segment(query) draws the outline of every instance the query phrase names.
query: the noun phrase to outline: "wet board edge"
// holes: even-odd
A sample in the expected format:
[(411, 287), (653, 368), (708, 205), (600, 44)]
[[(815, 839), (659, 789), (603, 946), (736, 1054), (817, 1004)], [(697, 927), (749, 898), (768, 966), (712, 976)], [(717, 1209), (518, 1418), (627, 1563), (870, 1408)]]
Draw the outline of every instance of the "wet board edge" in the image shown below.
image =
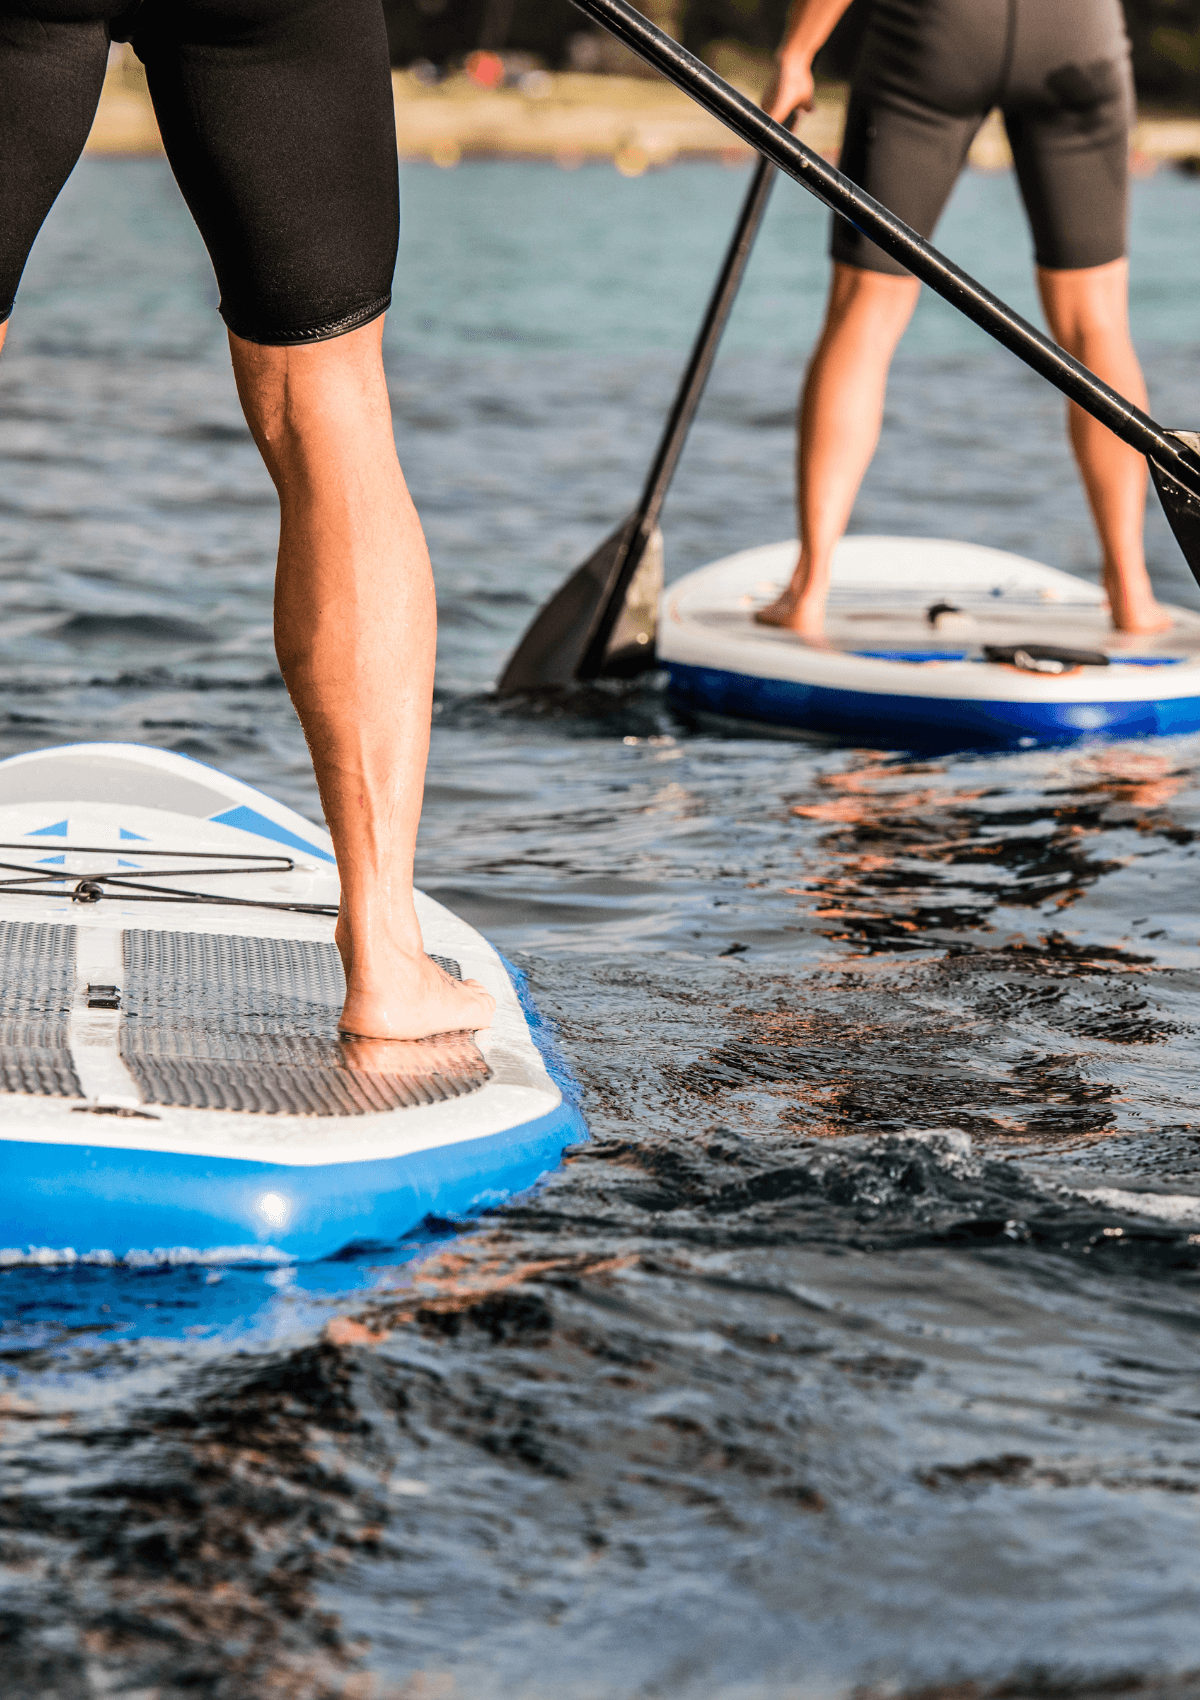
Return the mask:
[[(1071, 742), (1080, 737), (1122, 738), (1191, 732), (1200, 724), (1200, 659), (1189, 646), (1200, 632), (1200, 616), (1185, 608), (1169, 608), (1181, 630), (1185, 654), (1126, 655), (1108, 646), (1112, 663), (1099, 678), (1091, 669), (1048, 677), (949, 653), (930, 666), (928, 657), (885, 656), (857, 646), (825, 650), (797, 643), (787, 634), (748, 623), (747, 593), (788, 575), (798, 545), (786, 540), (744, 550), (685, 574), (665, 589), (660, 606), (658, 649), (674, 703), (697, 716), (898, 748), (957, 745), (988, 748)], [(1099, 586), (1025, 557), (959, 540), (856, 535), (840, 542), (833, 568), (833, 604), (841, 594), (890, 602), (955, 591), (988, 601), (1000, 584), (1006, 593), (1046, 595), (1060, 608), (1098, 608), (1105, 600)]]
[(1019, 671), (1007, 665), (952, 654), (934, 662), (881, 656), (858, 650), (821, 650), (763, 628), (737, 633), (712, 631), (685, 620), (677, 623), (659, 648), (661, 664), (671, 673), (678, 669), (704, 670), (802, 689), (817, 689), (893, 698), (901, 702), (940, 699), (950, 705), (963, 701), (994, 702), (998, 707), (1013, 704), (1090, 704), (1101, 681), (1105, 702), (1137, 704), (1146, 701), (1191, 700), (1200, 695), (1200, 661), (1193, 657), (1147, 658), (1112, 658), (1108, 667), (1048, 675)]
[[(8, 1098), (0, 1142), (5, 1185), (0, 1191), (0, 1263), (26, 1262), (25, 1248), (65, 1251), (68, 1238), (83, 1258), (165, 1245), (173, 1262), (187, 1261), (188, 1250), (219, 1256), (231, 1246), (266, 1256), (329, 1255), (353, 1239), (399, 1237), (432, 1209), (455, 1215), (523, 1191), (557, 1162), (563, 1148), (588, 1136), (578, 1105), (578, 1090), (549, 1023), (530, 998), (525, 977), (457, 914), (420, 891), (414, 893), (423, 932), (435, 934), (430, 947), (455, 955), (497, 992), (497, 1021), (481, 1037), (494, 1079), (469, 1099), (361, 1118), (339, 1130), (340, 1118), (323, 1118), (323, 1134), (359, 1133), (367, 1121), (384, 1136), (349, 1150), (346, 1141), (303, 1149), (311, 1118), (271, 1118), (283, 1138), (240, 1150), (223, 1139), (204, 1149), (217, 1124), (245, 1121), (226, 1112), (167, 1111), (130, 1120), (104, 1114), (104, 1103), (77, 1104), (18, 1094)], [(64, 763), (80, 766), (94, 790), (95, 770), (115, 754), (126, 766), (207, 779), (209, 794), (194, 803), (195, 823), (212, 832), (212, 803), (258, 805), (252, 839), (266, 810), (318, 838), (326, 836), (285, 807), (214, 769), (142, 746), (76, 745), (9, 758), (0, 771), (48, 760), (61, 779)], [(158, 914), (158, 903), (138, 908), (141, 926), (176, 928), (193, 917), (191, 904)], [(73, 906), (27, 899), (13, 919), (59, 922)], [(234, 1214), (203, 1202), (220, 1177), (225, 1188), (250, 1189)], [(324, 918), (287, 916), (287, 935), (327, 935), (333, 924)], [(118, 900), (103, 918), (71, 914), (73, 923), (123, 928), (133, 920)], [(149, 1193), (161, 1227), (137, 1212), (144, 1187), (138, 1176), (156, 1177)], [(214, 914), (195, 914), (196, 931), (226, 931)], [(377, 1209), (389, 1219), (383, 1236), (370, 1226)], [(200, 1232), (182, 1234), (169, 1224), (189, 1219)], [(329, 1198), (337, 1201), (328, 1225), (319, 1220)], [(54, 835), (66, 838), (68, 822), (54, 816)], [(318, 1218), (304, 1230), (306, 1199)]]
[(202, 1254), (233, 1246), (303, 1261), (330, 1256), (354, 1241), (395, 1242), (430, 1214), (455, 1217), (495, 1206), (530, 1187), (558, 1164), (564, 1149), (588, 1138), (576, 1106), (564, 1100), (548, 1114), (498, 1133), (389, 1158), (299, 1167), (258, 1161), (82, 1145), (53, 1147), (55, 1162), (49, 1169), (45, 1144), (9, 1141), (4, 1148), (5, 1177), (0, 1209), (0, 1247), (63, 1247), (66, 1240), (81, 1257), (106, 1252), (118, 1258), (163, 1250), (162, 1261), (182, 1262), (187, 1248)]
[(418, 1148), (378, 1158), (302, 1164), (131, 1147), (125, 1144), (52, 1143), (4, 1137), (0, 1150), (5, 1182), (0, 1191), (0, 1264), (24, 1260), (33, 1249), (70, 1250), (81, 1258), (103, 1253), (176, 1263), (205, 1260), (230, 1247), (251, 1255), (307, 1261), (332, 1255), (354, 1241), (395, 1242), (430, 1214), (454, 1218), (498, 1205), (533, 1186), (559, 1165), (564, 1150), (591, 1137), (580, 1110), (581, 1088), (558, 1041), (557, 1029), (533, 999), (526, 974), (483, 940), (502, 964), (531, 1039), (560, 1102), (541, 1115), (479, 1136), (429, 1140)]
[(940, 744), (951, 738), (984, 747), (1015, 747), (1025, 742), (1062, 743), (1085, 737), (1112, 738), (1182, 735), (1200, 730), (1200, 695), (1117, 701), (1038, 701), (915, 695), (857, 690), (759, 676), (717, 668), (672, 662), (668, 666), (671, 696), (683, 708), (749, 722), (864, 740), (873, 747), (907, 748), (920, 743)]

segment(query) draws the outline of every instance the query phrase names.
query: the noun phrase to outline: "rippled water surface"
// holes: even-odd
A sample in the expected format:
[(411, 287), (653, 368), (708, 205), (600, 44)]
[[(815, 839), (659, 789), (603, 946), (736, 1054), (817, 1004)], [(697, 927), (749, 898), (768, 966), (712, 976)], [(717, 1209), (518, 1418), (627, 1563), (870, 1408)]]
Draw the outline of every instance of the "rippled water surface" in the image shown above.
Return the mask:
[[(1194, 1104), (1200, 991), (1200, 739), (935, 759), (700, 734), (678, 721), (655, 681), (540, 710), (492, 701), (488, 687), (533, 609), (632, 502), (746, 178), (711, 166), (626, 182), (604, 171), (484, 166), (404, 174), (405, 238), (386, 346), (402, 457), (430, 535), (441, 603), (440, 677), (419, 877), (523, 966), (580, 1082), (593, 1136), (543, 1188), (461, 1236), (439, 1223), (381, 1263), (295, 1271), (9, 1269), (0, 1276), (4, 1692), (15, 1697), (288, 1700), (754, 1700), (911, 1692), (941, 1695), (1200, 1694), (1200, 1150)], [(275, 501), (240, 420), (205, 257), (164, 168), (154, 161), (87, 161), (69, 185), (34, 253), (0, 374), (3, 753), (96, 736), (161, 744), (221, 766), (312, 813), (316, 791), (269, 645)], [(1095, 551), (1050, 392), (934, 301), (924, 303), (895, 370), (883, 443), (855, 517), (856, 530), (967, 537), (1090, 574)], [(824, 287), (823, 215), (782, 186), (665, 519), (669, 574), (790, 531), (790, 405)], [(1136, 187), (1135, 321), (1158, 417), (1191, 426), (1200, 416), (1200, 183), (1162, 175)], [(1009, 178), (967, 177), (940, 233), (947, 249), (1031, 311), (1026, 244)], [(1160, 595), (1200, 603), (1156, 514), (1148, 532)]]

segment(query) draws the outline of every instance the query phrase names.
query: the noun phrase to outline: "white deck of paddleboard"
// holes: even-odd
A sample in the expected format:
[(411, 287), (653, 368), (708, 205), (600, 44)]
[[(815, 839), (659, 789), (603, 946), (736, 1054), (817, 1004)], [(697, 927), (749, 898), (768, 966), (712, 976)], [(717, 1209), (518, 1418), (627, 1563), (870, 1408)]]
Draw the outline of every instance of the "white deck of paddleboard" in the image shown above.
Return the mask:
[[(497, 1000), (495, 1020), (476, 1040), (492, 1072), (484, 1087), (450, 1101), (353, 1116), (267, 1114), (150, 1104), (153, 1118), (80, 1113), (81, 1107), (140, 1106), (137, 1087), (118, 1050), (120, 1012), (87, 1008), (87, 983), (122, 983), (122, 935), (126, 928), (333, 942), (334, 917), (267, 909), (129, 901), (114, 894), (93, 905), (72, 902), (69, 891), (80, 877), (153, 850), (291, 856), (296, 865), (286, 873), (221, 878), (189, 873), (174, 883), (180, 889), (278, 901), (337, 905), (338, 885), (328, 833), (254, 789), (180, 756), (134, 746), (99, 744), (26, 754), (0, 763), (0, 845), (0, 860), (27, 866), (61, 865), (64, 884), (33, 896), (0, 895), (0, 921), (45, 923), (76, 928), (76, 989), (70, 1024), (70, 1043), (83, 1100), (0, 1092), (0, 1140), (176, 1153), (305, 1166), (393, 1157), (486, 1137), (529, 1124), (559, 1108), (563, 1097), (547, 1071), (507, 972), (495, 950), (468, 924), (421, 892), (416, 898), (426, 951), (458, 961), (464, 977), (479, 979)], [(161, 864), (148, 875), (170, 886)], [(106, 846), (101, 856), (74, 847)], [(212, 819), (223, 813), (249, 825)]]
[[(1062, 702), (1167, 700), (1200, 695), (1200, 614), (1169, 606), (1173, 626), (1158, 635), (1132, 636), (1113, 632), (1106, 599), (1099, 587), (1067, 573), (1000, 550), (942, 539), (850, 537), (839, 543), (833, 565), (826, 628), (827, 649), (807, 643), (788, 631), (757, 624), (753, 611), (775, 599), (790, 579), (799, 551), (795, 539), (746, 550), (685, 575), (663, 591), (656, 646), (662, 662), (863, 693), (993, 701)], [(1113, 665), (1044, 676), (961, 655), (987, 644), (1010, 645), (1025, 642), (1105, 651)], [(928, 623), (927, 610), (941, 599), (958, 605), (970, 622), (955, 631), (937, 631)], [(930, 659), (903, 660), (856, 653), (865, 650), (920, 651)]]

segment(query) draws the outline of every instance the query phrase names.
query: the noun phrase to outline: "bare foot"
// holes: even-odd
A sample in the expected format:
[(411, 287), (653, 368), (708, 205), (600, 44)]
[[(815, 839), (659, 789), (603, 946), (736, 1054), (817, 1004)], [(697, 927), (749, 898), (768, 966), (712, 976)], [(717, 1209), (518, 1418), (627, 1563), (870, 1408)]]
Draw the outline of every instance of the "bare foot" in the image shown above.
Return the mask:
[(412, 1040), (465, 1031), (473, 1032), (490, 1026), (495, 1009), (495, 1000), (482, 984), (474, 980), (456, 981), (422, 953), (415, 955), (398, 951), (373, 950), (369, 966), (352, 965), (338, 1031), (347, 1037), (392, 1040)]
[(411, 1080), (422, 1080), (441, 1075), (467, 1089), (484, 1084), (491, 1074), (491, 1070), (472, 1039), (464, 1033), (459, 1032), (415, 1041), (355, 1038), (343, 1037), (342, 1049), (346, 1064), (351, 1071), (388, 1075), (399, 1075)]
[(1103, 577), (1104, 587), (1108, 595), (1111, 619), (1115, 631), (1135, 635), (1149, 635), (1169, 629), (1174, 622), (1156, 601), (1145, 569), (1129, 573), (1125, 579), (1111, 568), (1106, 568)]
[(815, 646), (824, 646), (824, 613), (823, 598), (819, 601), (795, 597), (789, 586), (774, 602), (755, 610), (753, 617), (756, 623), (789, 630)]
[(1113, 626), (1116, 631), (1133, 635), (1151, 635), (1169, 629), (1173, 623), (1171, 617), (1152, 599), (1149, 604), (1139, 604), (1136, 609), (1124, 607), (1119, 616), (1116, 608), (1110, 607)]

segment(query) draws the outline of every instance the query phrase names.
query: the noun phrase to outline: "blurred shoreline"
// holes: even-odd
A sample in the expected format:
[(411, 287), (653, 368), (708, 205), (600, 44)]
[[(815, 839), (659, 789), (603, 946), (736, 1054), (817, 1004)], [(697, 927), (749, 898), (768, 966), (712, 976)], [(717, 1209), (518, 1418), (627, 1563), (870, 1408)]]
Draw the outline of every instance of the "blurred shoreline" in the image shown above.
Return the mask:
[[(687, 160), (715, 160), (736, 166), (749, 161), (752, 151), (680, 92), (658, 79), (540, 71), (517, 87), (485, 88), (462, 71), (432, 84), (407, 71), (393, 72), (398, 152), (403, 159), (450, 167), (471, 159), (545, 160), (568, 170), (587, 164), (609, 163), (627, 177)], [(86, 152), (95, 155), (154, 155), (163, 151), (141, 64), (128, 52), (113, 57)], [(1200, 169), (1200, 117), (1141, 115), (1134, 134), (1134, 172), (1145, 176), (1167, 162)], [(840, 149), (846, 94), (845, 84), (819, 84), (816, 103), (799, 128), (802, 140), (833, 161)], [(1011, 158), (999, 113), (993, 111), (974, 143), (968, 160), (975, 169), (1008, 170)], [(760, 89), (743, 85), (745, 93), (757, 98)]]

